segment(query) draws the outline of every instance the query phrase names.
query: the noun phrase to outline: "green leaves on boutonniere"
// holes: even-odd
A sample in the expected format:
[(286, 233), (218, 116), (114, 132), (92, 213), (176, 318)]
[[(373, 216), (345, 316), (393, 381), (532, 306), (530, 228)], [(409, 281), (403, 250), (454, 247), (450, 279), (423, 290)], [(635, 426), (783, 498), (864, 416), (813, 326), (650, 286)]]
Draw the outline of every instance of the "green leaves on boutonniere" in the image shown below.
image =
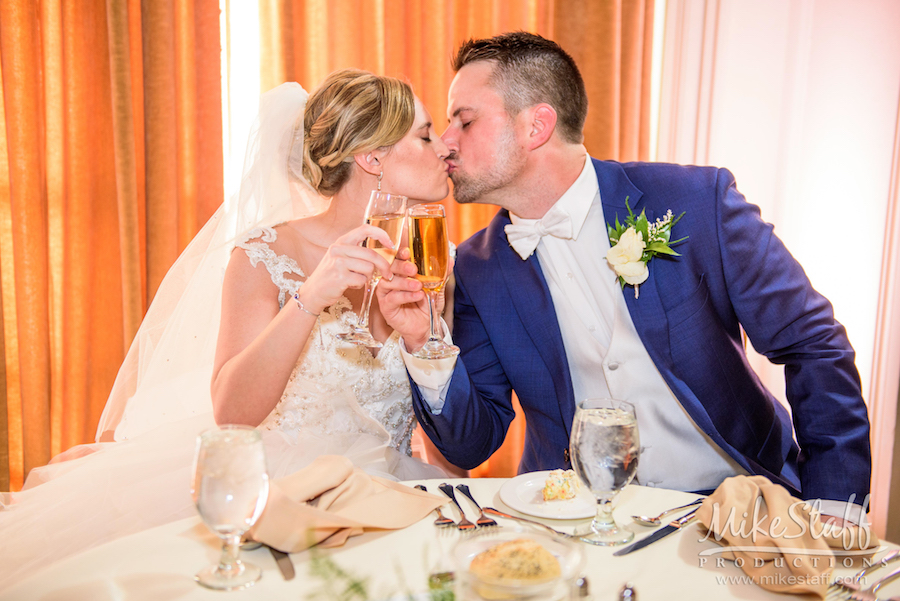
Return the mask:
[(684, 212), (674, 219), (672, 211), (668, 210), (665, 216), (652, 223), (647, 219), (644, 209), (636, 218), (630, 207), (627, 196), (625, 202), (628, 214), (623, 225), (616, 215), (615, 226), (607, 224), (608, 234), (611, 247), (607, 254), (607, 260), (613, 268), (621, 286), (630, 285), (635, 286), (635, 298), (639, 298), (639, 285), (645, 281), (649, 275), (648, 263), (656, 255), (681, 256), (670, 247), (687, 239), (686, 237), (671, 241), (671, 231), (675, 224), (684, 216)]

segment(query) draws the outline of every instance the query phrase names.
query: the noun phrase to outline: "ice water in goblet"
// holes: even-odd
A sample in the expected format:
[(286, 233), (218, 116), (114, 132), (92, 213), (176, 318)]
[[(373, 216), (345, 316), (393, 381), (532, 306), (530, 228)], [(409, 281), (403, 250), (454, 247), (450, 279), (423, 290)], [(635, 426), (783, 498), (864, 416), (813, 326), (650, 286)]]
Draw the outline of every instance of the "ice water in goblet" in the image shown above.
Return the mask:
[(191, 493), (198, 511), (206, 526), (223, 540), (223, 548), (219, 563), (204, 569), (195, 576), (196, 581), (207, 588), (221, 590), (236, 590), (252, 585), (261, 577), (261, 571), (257, 566), (243, 562), (239, 557), (241, 536), (257, 521), (265, 506), (269, 488), (264, 448), (259, 431), (247, 426), (224, 426), (203, 432), (198, 439)]
[(638, 428), (634, 406), (627, 402), (610, 399), (588, 399), (579, 404), (573, 422), (570, 444), (570, 451), (574, 471), (597, 500), (598, 508), (589, 530), (577, 533), (592, 543), (600, 545), (616, 545), (628, 542), (634, 537), (634, 533), (619, 526), (612, 517), (612, 502), (618, 494), (634, 477), (637, 471), (640, 448)]

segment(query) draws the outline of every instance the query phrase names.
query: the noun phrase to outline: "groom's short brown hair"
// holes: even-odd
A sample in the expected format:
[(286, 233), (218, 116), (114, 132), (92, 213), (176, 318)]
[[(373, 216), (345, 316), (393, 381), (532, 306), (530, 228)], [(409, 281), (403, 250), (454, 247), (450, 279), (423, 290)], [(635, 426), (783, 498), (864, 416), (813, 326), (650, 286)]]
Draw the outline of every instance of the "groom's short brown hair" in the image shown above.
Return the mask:
[(491, 82), (503, 98), (506, 111), (512, 116), (529, 107), (541, 103), (547, 103), (557, 111), (560, 135), (567, 142), (580, 144), (583, 140), (583, 129), (588, 107), (587, 97), (583, 80), (575, 62), (557, 43), (532, 33), (517, 31), (477, 40), (471, 39), (461, 45), (452, 63), (454, 71), (458, 71), (467, 64), (478, 61), (495, 61)]

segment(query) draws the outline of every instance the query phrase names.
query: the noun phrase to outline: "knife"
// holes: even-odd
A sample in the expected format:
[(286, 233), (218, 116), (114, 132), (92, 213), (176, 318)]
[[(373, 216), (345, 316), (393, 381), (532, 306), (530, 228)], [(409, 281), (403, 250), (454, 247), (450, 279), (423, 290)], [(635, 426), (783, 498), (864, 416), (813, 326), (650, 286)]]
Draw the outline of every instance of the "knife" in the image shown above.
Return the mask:
[(697, 507), (688, 513), (644, 538), (629, 545), (613, 553), (614, 556), (622, 556), (645, 547), (673, 533), (678, 531), (692, 522), (696, 517)]
[(275, 560), (278, 567), (285, 581), (293, 580), (295, 573), (293, 564), (290, 558), (289, 554), (283, 552), (272, 547), (267, 547)]

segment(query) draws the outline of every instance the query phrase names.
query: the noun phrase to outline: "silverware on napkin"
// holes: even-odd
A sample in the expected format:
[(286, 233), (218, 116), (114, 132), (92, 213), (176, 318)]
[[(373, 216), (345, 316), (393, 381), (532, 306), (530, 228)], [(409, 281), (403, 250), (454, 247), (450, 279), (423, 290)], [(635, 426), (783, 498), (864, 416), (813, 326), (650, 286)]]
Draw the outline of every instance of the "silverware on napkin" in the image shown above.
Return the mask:
[(614, 556), (621, 556), (627, 554), (645, 547), (671, 534), (680, 530), (685, 526), (691, 523), (696, 518), (696, 514), (696, 508), (682, 517), (661, 528), (648, 536), (629, 545), (613, 553)]
[(267, 546), (277, 565), (285, 581), (293, 580), (295, 573), (293, 564), (290, 558), (289, 554), (283, 552), (272, 547)]

